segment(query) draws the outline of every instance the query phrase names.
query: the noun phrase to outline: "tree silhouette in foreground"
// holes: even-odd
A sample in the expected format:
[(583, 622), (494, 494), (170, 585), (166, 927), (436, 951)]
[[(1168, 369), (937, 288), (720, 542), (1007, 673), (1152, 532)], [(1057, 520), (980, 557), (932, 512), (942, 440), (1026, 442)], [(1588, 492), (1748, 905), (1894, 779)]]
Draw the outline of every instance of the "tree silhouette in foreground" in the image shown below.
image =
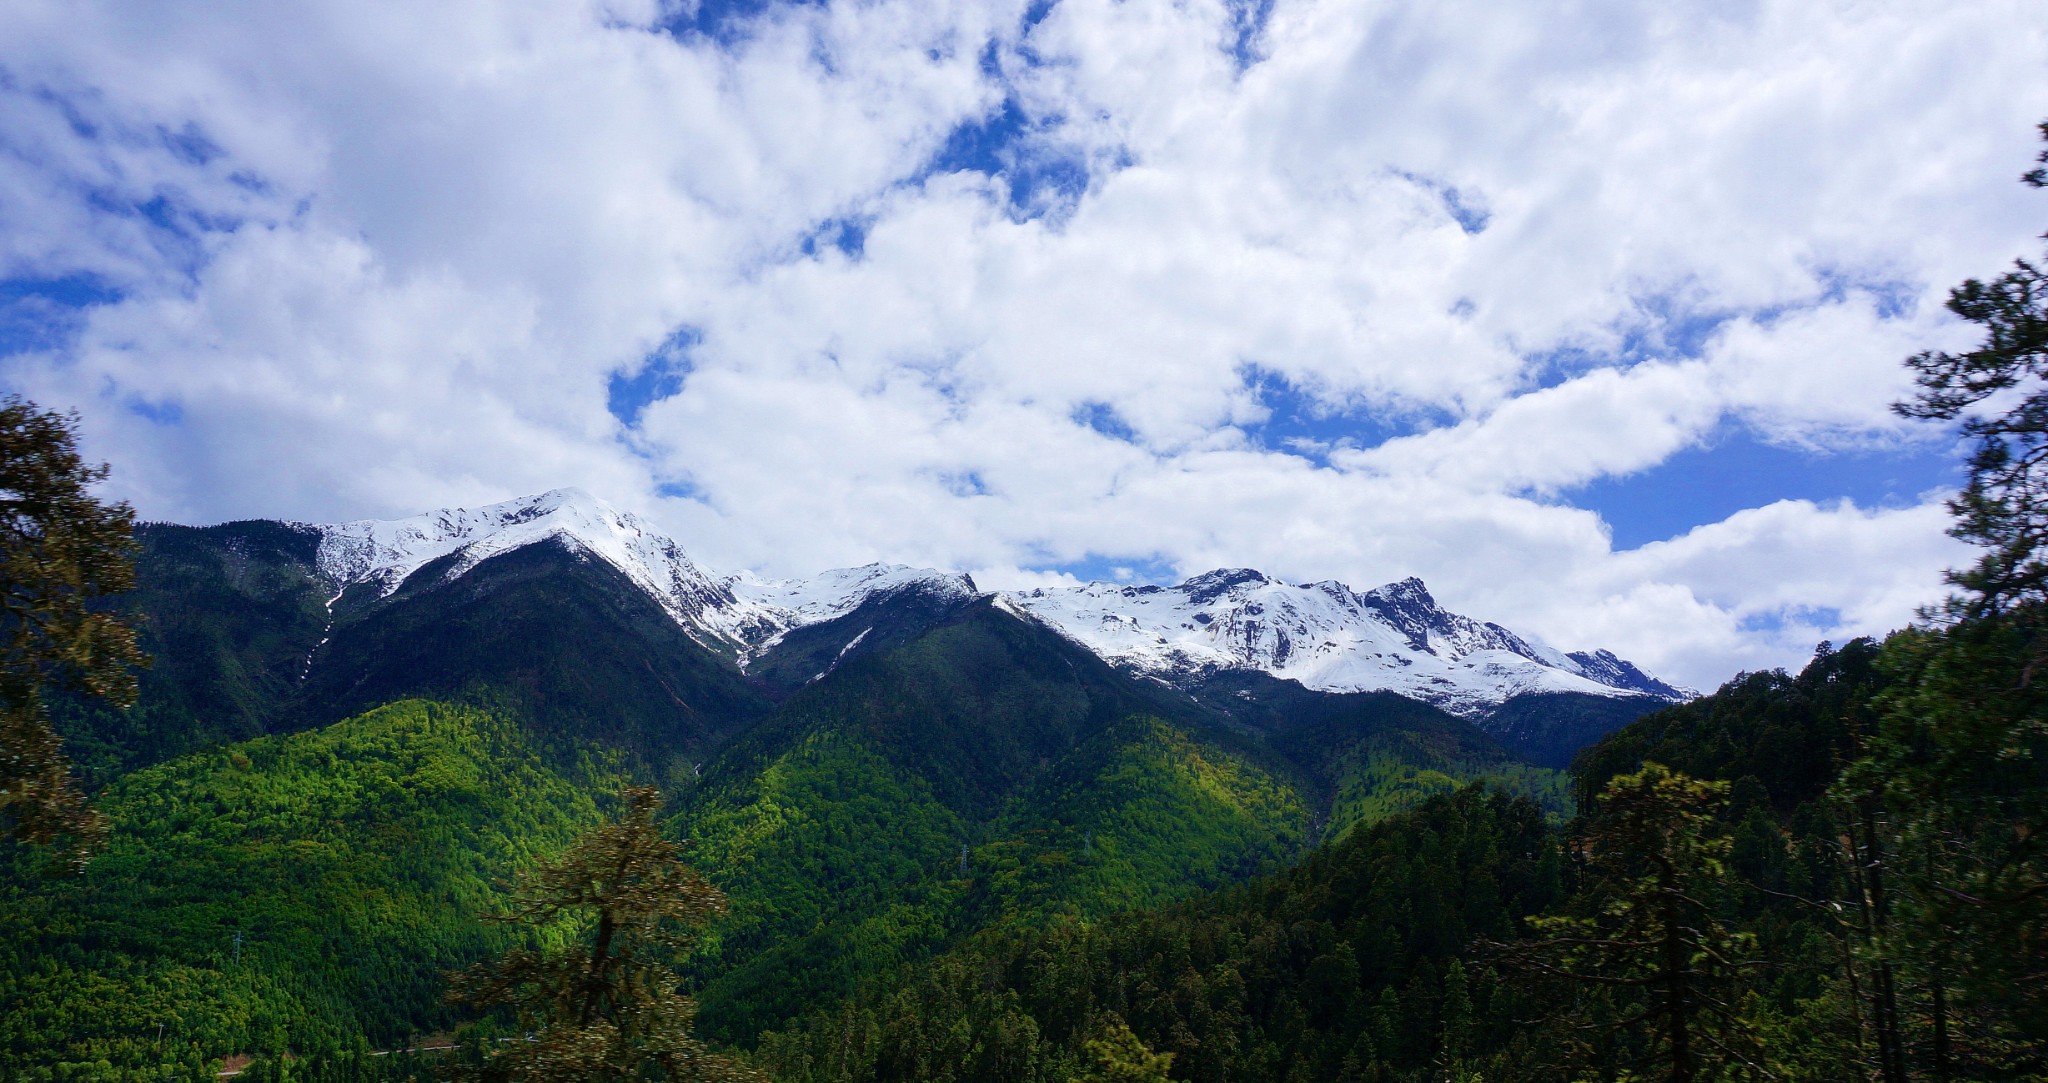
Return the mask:
[(661, 801), (654, 787), (627, 789), (624, 815), (588, 833), (561, 856), (520, 878), (511, 912), (502, 919), (546, 931), (567, 926), (578, 930), (567, 946), (545, 950), (516, 950), (459, 974), (450, 998), (479, 1008), (508, 1007), (516, 1014), (526, 1038), (504, 1042), (480, 1063), (455, 1066), (456, 1077), (487, 1082), (640, 1080), (765, 1082), (764, 1075), (710, 1051), (693, 1033), (695, 1002), (677, 993), (680, 978), (666, 960), (688, 944), (692, 930), (725, 911), (725, 896), (680, 860), (681, 847), (661, 837), (654, 817)]
[(132, 669), (143, 662), (132, 630), (119, 616), (94, 606), (100, 598), (132, 588), (133, 511), (125, 504), (103, 504), (86, 490), (106, 477), (106, 467), (86, 465), (76, 449), (75, 417), (42, 410), (20, 397), (0, 398), (0, 836), (56, 847), (77, 868), (95, 848), (103, 828), (76, 785), (46, 711), (45, 694), (52, 686), (103, 698), (122, 708), (132, 702), (137, 688)]
[[(1948, 504), (1956, 519), (1951, 534), (1986, 548), (1974, 567), (1950, 573), (1950, 580), (1966, 592), (1949, 603), (1953, 614), (1977, 618), (2048, 603), (2048, 269), (2021, 258), (2004, 274), (1987, 282), (1972, 278), (1951, 290), (1947, 306), (1956, 316), (1984, 327), (1983, 343), (1968, 352), (1927, 351), (1906, 360), (1919, 388), (1914, 398), (1894, 404), (1893, 410), (1905, 417), (1951, 423), (1976, 442), (1965, 487)], [(2023, 176), (2024, 184), (2048, 188), (2048, 149), (2036, 159), (2044, 164)], [(2043, 139), (2048, 141), (2048, 121), (2039, 125)]]
[(1730, 788), (1727, 783), (1697, 780), (1656, 763), (1645, 763), (1639, 772), (1610, 780), (1582, 838), (1588, 878), (1573, 913), (1530, 919), (1538, 939), (1494, 946), (1503, 968), (1532, 976), (1539, 985), (1554, 983), (1565, 1050), (1577, 1059), (1606, 1059), (1631, 1079), (1647, 1068), (1673, 1083), (1729, 1079), (1770, 1079), (1758, 1041), (1743, 1015), (1741, 975), (1752, 947), (1749, 935), (1730, 931), (1715, 915), (1732, 842), (1712, 818)]

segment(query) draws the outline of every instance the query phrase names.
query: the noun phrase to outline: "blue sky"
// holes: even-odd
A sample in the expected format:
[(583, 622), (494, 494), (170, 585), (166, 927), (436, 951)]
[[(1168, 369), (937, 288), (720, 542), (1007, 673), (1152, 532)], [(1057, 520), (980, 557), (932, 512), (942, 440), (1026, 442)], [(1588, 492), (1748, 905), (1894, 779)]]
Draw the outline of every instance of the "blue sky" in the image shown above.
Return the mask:
[(1943, 531), (1959, 453), (1948, 436), (1895, 418), (1905, 355), (1970, 340), (1940, 306), (1948, 286), (2037, 251), (2043, 198), (2017, 184), (2048, 106), (2048, 34), (2027, 3), (1592, 3), (1557, 9), (1335, 0), (1019, 0), (1013, 3), (587, 0), (439, 7), (394, 3), (157, 7), (23, 0), (0, 9), (0, 385), (81, 414), (88, 445), (144, 516), (181, 521), (390, 516), (577, 485), (653, 517), (709, 565), (793, 574), (876, 559), (959, 568), (994, 586), (1101, 577), (1161, 582), (1222, 565), (1368, 586), (1420, 574), (1445, 604), (1575, 649), (1607, 646), (1671, 678), (1706, 687), (1739, 669), (1798, 664), (1816, 641), (1884, 632), (1941, 594), (1941, 571), (1969, 555)]

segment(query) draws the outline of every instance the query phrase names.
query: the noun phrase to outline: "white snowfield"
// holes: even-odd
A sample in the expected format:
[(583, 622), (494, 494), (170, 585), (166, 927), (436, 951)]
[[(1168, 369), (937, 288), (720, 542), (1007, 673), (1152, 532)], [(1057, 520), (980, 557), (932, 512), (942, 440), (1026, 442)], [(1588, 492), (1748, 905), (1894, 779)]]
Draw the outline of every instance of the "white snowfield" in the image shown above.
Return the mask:
[(830, 571), (807, 580), (770, 580), (746, 572), (722, 576), (705, 571), (675, 542), (629, 512), (621, 511), (580, 489), (568, 488), (473, 509), (446, 509), (397, 520), (368, 520), (320, 526), (319, 567), (338, 592), (368, 582), (387, 596), (427, 564), (453, 556), (441, 579), (456, 579), (487, 559), (550, 539), (576, 552), (605, 560), (645, 591), (698, 642), (744, 660), (777, 642), (788, 630), (841, 617), (871, 597), (915, 585), (971, 597), (978, 593), (967, 576), (884, 564)]
[(773, 646), (788, 632), (803, 626), (829, 621), (852, 611), (868, 599), (910, 587), (967, 600), (980, 595), (970, 576), (880, 563), (827, 571), (807, 580), (768, 580), (743, 572), (726, 578), (730, 591), (741, 604), (751, 604), (776, 615), (777, 630), (748, 644), (755, 655)]
[(1531, 692), (1574, 692), (1613, 697), (1684, 698), (1685, 692), (1661, 683), (1608, 653), (1567, 654), (1498, 626), (1451, 613), (1439, 607), (1420, 580), (1412, 578), (1361, 593), (1335, 581), (1293, 585), (1247, 569), (1211, 571), (1170, 587), (1101, 584), (1020, 592), (1011, 596), (1023, 608), (1110, 661), (1171, 680), (1196, 679), (1229, 670), (1257, 670), (1325, 692), (1391, 691), (1465, 715), (1483, 714), (1513, 696)]
[[(1091, 584), (997, 595), (1001, 607), (1038, 620), (1111, 662), (1174, 683), (1232, 670), (1257, 670), (1325, 692), (1392, 691), (1470, 717), (1527, 691), (1679, 699), (1691, 694), (1660, 682), (1607, 652), (1566, 654), (1494, 625), (1447, 612), (1413, 578), (1360, 594), (1341, 583), (1290, 584), (1243, 569), (1209, 572), (1172, 587)], [(620, 511), (579, 489), (569, 488), (474, 509), (446, 509), (404, 519), (320, 526), (319, 567), (338, 593), (367, 582), (387, 596), (423, 567), (452, 556), (440, 577), (451, 581), (492, 557), (548, 539), (611, 564), (648, 594), (696, 641), (734, 657), (742, 666), (794, 629), (839, 618), (872, 598), (908, 588), (969, 600), (982, 594), (967, 575), (884, 564), (834, 570), (803, 580), (770, 580), (747, 573), (714, 575), (691, 561), (681, 546), (630, 513)]]

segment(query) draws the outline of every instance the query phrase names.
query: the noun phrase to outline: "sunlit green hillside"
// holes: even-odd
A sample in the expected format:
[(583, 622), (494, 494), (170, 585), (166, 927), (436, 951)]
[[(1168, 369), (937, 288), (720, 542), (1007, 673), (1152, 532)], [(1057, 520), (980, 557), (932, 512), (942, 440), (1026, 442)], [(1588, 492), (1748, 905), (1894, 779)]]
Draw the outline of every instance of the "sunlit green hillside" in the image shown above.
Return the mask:
[(556, 851), (599, 814), (596, 796), (616, 788), (615, 772), (601, 757), (569, 772), (545, 764), (514, 727), (476, 711), (410, 700), (314, 732), (260, 739), (184, 758), (125, 777), (99, 800), (113, 827), (109, 848), (77, 880), (43, 880), (34, 857), (16, 854), (0, 889), (0, 1064), (176, 1061), (194, 1047), (206, 1056), (284, 1048), (305, 1052), (395, 1040), (452, 1019), (441, 1002), (445, 970), (507, 945), (515, 933), (484, 922), (496, 904), (496, 881), (538, 854)]

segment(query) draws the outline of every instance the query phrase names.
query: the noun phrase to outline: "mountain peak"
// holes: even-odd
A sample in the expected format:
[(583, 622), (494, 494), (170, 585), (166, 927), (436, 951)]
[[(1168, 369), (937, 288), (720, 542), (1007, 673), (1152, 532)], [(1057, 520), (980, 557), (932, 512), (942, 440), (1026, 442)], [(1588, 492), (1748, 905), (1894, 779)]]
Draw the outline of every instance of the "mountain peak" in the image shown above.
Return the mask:
[(617, 513), (612, 505), (582, 488), (574, 485), (550, 490), (512, 503), (528, 503), (535, 507), (551, 510), (577, 508), (609, 513)]
[(725, 582), (708, 574), (691, 560), (681, 546), (633, 514), (618, 509), (580, 488), (567, 487), (476, 508), (449, 508), (397, 520), (366, 520), (320, 527), (319, 566), (337, 592), (336, 598), (354, 585), (370, 583), (387, 596), (429, 564), (437, 568), (443, 582), (456, 579), (492, 557), (549, 540), (610, 565), (654, 599), (687, 633), (708, 647), (730, 651), (765, 619), (734, 598)]
[(736, 597), (787, 612), (796, 623), (812, 623), (830, 619), (852, 609), (868, 598), (908, 590), (972, 598), (981, 592), (967, 574), (943, 572), (935, 569), (877, 562), (861, 566), (829, 570), (806, 579), (768, 580), (744, 574), (729, 579)]
[(1366, 597), (1383, 599), (1388, 601), (1425, 606), (1434, 609), (1439, 607), (1422, 579), (1411, 575), (1397, 582), (1384, 585), (1366, 593)]
[[(386, 595), (423, 566), (454, 554), (458, 559), (449, 576), (458, 576), (486, 558), (548, 538), (559, 538), (575, 549), (600, 552), (623, 566), (642, 562), (639, 556), (661, 556), (671, 549), (675, 559), (683, 559), (680, 549), (629, 514), (621, 512), (581, 488), (569, 487), (473, 508), (455, 507), (392, 520), (362, 520), (321, 527), (320, 566), (338, 589), (375, 580)], [(635, 556), (630, 550), (648, 548), (656, 551)]]
[(337, 592), (369, 582), (386, 596), (430, 564), (446, 582), (460, 577), (487, 559), (548, 540), (611, 565), (658, 602), (695, 640), (743, 660), (796, 627), (831, 619), (878, 595), (910, 590), (968, 599), (980, 593), (969, 576), (881, 563), (831, 571), (803, 580), (767, 580), (745, 574), (714, 576), (693, 562), (681, 546), (632, 513), (622, 511), (579, 487), (565, 487), (477, 508), (447, 508), (397, 520), (366, 520), (313, 528), (320, 532), (319, 565)]
[(1185, 579), (1176, 589), (1186, 592), (1203, 604), (1240, 586), (1249, 585), (1264, 585), (1272, 581), (1264, 573), (1248, 568), (1220, 568)]
[(1469, 716), (1482, 716), (1511, 697), (1530, 692), (1570, 692), (1607, 697), (1683, 698), (1621, 660), (1566, 655), (1502, 628), (1443, 610), (1420, 578), (1410, 577), (1361, 594), (1336, 581), (1294, 586), (1252, 569), (1226, 567), (1191, 577), (1174, 588), (1135, 590), (1100, 583), (1068, 588), (1041, 588), (1011, 596), (1015, 603), (1105, 658), (1172, 683), (1191, 683), (1227, 670), (1256, 670), (1328, 692), (1394, 691)]

